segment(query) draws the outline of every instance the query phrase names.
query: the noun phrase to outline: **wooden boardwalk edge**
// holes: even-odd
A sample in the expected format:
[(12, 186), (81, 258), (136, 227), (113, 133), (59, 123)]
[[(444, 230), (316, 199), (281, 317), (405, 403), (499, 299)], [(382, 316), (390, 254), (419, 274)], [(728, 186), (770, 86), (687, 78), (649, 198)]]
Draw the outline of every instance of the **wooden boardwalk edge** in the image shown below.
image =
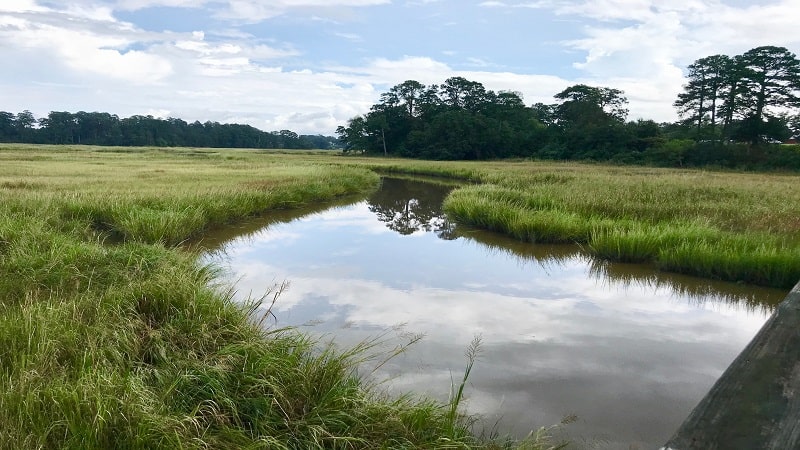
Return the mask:
[(754, 338), (732, 363), (662, 449), (670, 450), (793, 449), (800, 449), (800, 283), (798, 283), (774, 312)]

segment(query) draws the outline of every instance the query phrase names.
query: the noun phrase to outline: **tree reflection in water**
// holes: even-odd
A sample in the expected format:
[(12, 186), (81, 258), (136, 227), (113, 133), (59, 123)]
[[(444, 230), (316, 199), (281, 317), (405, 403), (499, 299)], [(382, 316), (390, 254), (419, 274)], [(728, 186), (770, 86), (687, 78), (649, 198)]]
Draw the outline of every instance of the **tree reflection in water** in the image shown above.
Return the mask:
[(443, 214), (441, 208), (443, 200), (454, 187), (448, 185), (432, 183), (422, 183), (418, 181), (394, 178), (383, 178), (382, 187), (368, 198), (369, 210), (377, 215), (378, 220), (385, 223), (388, 228), (403, 235), (410, 235), (416, 232), (433, 232), (441, 239), (452, 240), (458, 237), (455, 233), (455, 227)]

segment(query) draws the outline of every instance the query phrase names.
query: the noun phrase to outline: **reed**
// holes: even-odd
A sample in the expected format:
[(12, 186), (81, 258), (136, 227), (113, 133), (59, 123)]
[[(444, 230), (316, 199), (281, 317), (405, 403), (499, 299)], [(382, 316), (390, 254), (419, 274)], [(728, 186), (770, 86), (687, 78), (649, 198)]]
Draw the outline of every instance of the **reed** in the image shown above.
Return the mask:
[(732, 281), (740, 281), (781, 288), (791, 288), (800, 278), (800, 270), (795, 262), (800, 243), (800, 191), (797, 175), (688, 171), (565, 164), (496, 163), (485, 168), (479, 177), (485, 184), (466, 187), (453, 191), (444, 203), (444, 210), (458, 223), (503, 233), (524, 241), (537, 242), (573, 242), (581, 244), (592, 256), (613, 261), (656, 263), (663, 270)]
[(615, 223), (596, 228), (592, 233), (587, 248), (592, 255), (613, 261), (626, 262), (651, 262), (656, 260), (663, 249), (676, 247), (684, 244), (712, 240), (718, 237), (719, 231), (705, 225), (696, 223), (684, 223), (680, 222), (648, 224), (640, 222), (631, 222), (627, 223)]
[(662, 250), (656, 259), (657, 265), (665, 270), (702, 276), (710, 278), (765, 285), (788, 289), (796, 284), (800, 273), (800, 248), (796, 245), (789, 245), (786, 241), (768, 236), (747, 236), (735, 235), (721, 237), (720, 239), (688, 242)]

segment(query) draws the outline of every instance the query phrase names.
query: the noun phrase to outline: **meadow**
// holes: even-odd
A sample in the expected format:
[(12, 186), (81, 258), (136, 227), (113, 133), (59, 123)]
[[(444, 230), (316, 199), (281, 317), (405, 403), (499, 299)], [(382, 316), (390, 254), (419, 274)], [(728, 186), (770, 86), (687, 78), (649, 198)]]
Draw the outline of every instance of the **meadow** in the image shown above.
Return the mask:
[(578, 242), (589, 253), (601, 259), (625, 262), (652, 263), (662, 270), (715, 279), (789, 289), (800, 280), (800, 177), (793, 174), (768, 174), (572, 165), (534, 167), (489, 173), (481, 177), (483, 184), (456, 191), (445, 202), (444, 209), (456, 222), (501, 232), (529, 242)]
[(232, 287), (221, 283), (214, 267), (200, 266), (195, 253), (181, 244), (206, 232), (269, 210), (292, 208), (370, 192), (379, 184), (379, 172), (433, 175), (473, 182), (449, 195), (444, 208), (458, 223), (498, 231), (532, 243), (575, 241), (600, 258), (653, 263), (666, 270), (788, 288), (800, 279), (800, 192), (797, 175), (744, 173), (531, 162), (440, 163), (391, 159), (345, 157), (329, 152), (38, 146), (0, 144), (0, 448), (533, 448), (549, 447), (539, 432), (524, 442), (490, 442), (473, 436), (469, 419), (456, 413), (463, 385), (454, 387), (454, 403), (445, 405), (409, 396), (389, 398), (358, 367), (371, 358), (383, 358), (369, 342), (350, 350), (334, 350), (290, 329), (262, 329), (250, 314), (262, 300), (269, 302), (278, 291), (266, 292), (246, 305), (232, 302)]

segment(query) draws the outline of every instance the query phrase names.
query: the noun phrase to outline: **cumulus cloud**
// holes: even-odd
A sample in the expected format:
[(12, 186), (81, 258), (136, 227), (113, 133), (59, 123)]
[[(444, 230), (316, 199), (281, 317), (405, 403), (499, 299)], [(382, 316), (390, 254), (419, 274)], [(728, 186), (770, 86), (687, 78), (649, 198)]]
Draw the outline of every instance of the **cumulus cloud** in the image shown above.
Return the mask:
[(570, 81), (557, 76), (521, 74), (509, 72), (497, 72), (486, 70), (457, 70), (444, 63), (429, 57), (406, 56), (398, 59), (376, 58), (361, 66), (355, 67), (336, 66), (330, 70), (351, 77), (351, 80), (360, 79), (380, 88), (390, 87), (410, 79), (416, 80), (424, 84), (439, 84), (448, 78), (458, 76), (482, 83), (489, 89), (497, 91), (516, 91), (521, 92), (527, 104), (539, 102), (552, 102), (554, 94), (570, 86)]
[(208, 0), (116, 0), (116, 6), (123, 10), (136, 10), (153, 7), (184, 7), (197, 8), (202, 7), (208, 3)]
[[(0, 53), (5, 70), (0, 72), (0, 85), (5, 90), (3, 108), (15, 111), (30, 109), (40, 117), (51, 110), (95, 110), (127, 115), (161, 111), (189, 120), (242, 121), (266, 130), (289, 128), (302, 133), (329, 133), (353, 116), (368, 111), (382, 91), (411, 78), (430, 85), (456, 75), (483, 83), (488, 89), (521, 91), (527, 103), (552, 103), (554, 94), (577, 82), (623, 89), (630, 101), (631, 116), (666, 121), (676, 118), (671, 105), (684, 82), (683, 69), (695, 59), (717, 53), (738, 54), (758, 45), (782, 45), (792, 49), (800, 44), (793, 18), (800, 17), (800, 3), (793, 0), (758, 1), (743, 7), (717, 0), (677, 0), (669, 3), (652, 0), (601, 0), (488, 1), (458, 10), (482, 12), (476, 19), (489, 20), (485, 13), (539, 14), (539, 10), (569, 20), (574, 33), (570, 40), (549, 36), (550, 46), (560, 47), (572, 62), (573, 71), (569, 74), (529, 69), (521, 61), (512, 72), (491, 58), (453, 42), (410, 50), (407, 55), (380, 53), (382, 49), (364, 50), (376, 37), (365, 27), (351, 27), (330, 17), (345, 18), (349, 9), (369, 7), (394, 8), (389, 0), (72, 0), (62, 4), (31, 0), (0, 1)], [(261, 21), (292, 11), (325, 29), (321, 33), (341, 47), (323, 61), (311, 55), (320, 43), (293, 36), (282, 40), (240, 23)], [(145, 29), (139, 24), (120, 19), (125, 11), (146, 11), (153, 7), (196, 8), (214, 25), (188, 32)], [(393, 11), (410, 10), (406, 6), (421, 2), (406, 2)], [(445, 9), (445, 2), (422, 2)], [(468, 33), (457, 26), (447, 33)]]
[(11, 55), (28, 56), (35, 54), (40, 56), (39, 66), (49, 65), (50, 60), (63, 69), (78, 73), (94, 74), (135, 84), (146, 84), (160, 81), (172, 73), (172, 64), (168, 59), (154, 54), (129, 48), (132, 44), (149, 39), (144, 36), (132, 37), (130, 25), (120, 22), (110, 23), (112, 19), (108, 8), (71, 8), (65, 11), (55, 11), (38, 7), (29, 9), (24, 5), (5, 15), (0, 15), (0, 42), (6, 44), (2, 51), (7, 61)]
[(219, 17), (227, 19), (237, 20), (252, 23), (261, 21), (282, 15), (291, 10), (300, 8), (318, 11), (322, 9), (333, 10), (344, 7), (360, 7), (387, 4), (391, 0), (227, 0), (227, 6), (218, 13)]
[(716, 53), (737, 54), (755, 46), (768, 44), (794, 46), (800, 43), (800, 37), (793, 31), (796, 26), (792, 18), (800, 16), (800, 3), (788, 0), (744, 7), (729, 5), (719, 1), (682, 0), (668, 3), (651, 0), (618, 0), (584, 1), (543, 0), (532, 2), (483, 2), (482, 6), (540, 9), (548, 9), (558, 15), (584, 18), (583, 38), (563, 41), (561, 45), (586, 55), (574, 65), (582, 75), (569, 80), (557, 76), (507, 73), (493, 71), (485, 66), (476, 71), (456, 71), (430, 57), (407, 57), (393, 60), (378, 58), (361, 68), (350, 68), (344, 72), (361, 72), (377, 86), (393, 85), (408, 79), (416, 79), (428, 83), (435, 83), (456, 75), (479, 81), (496, 90), (514, 90), (522, 92), (527, 102), (552, 102), (552, 95), (575, 82), (611, 86), (624, 90), (630, 101), (631, 118), (653, 118), (660, 121), (674, 120), (675, 114), (672, 104), (684, 81), (683, 68), (697, 58)]
[(573, 81), (599, 85), (606, 85), (625, 90), (630, 101), (631, 118), (641, 117), (673, 121), (675, 113), (671, 106), (684, 81), (683, 68), (695, 60), (715, 53), (738, 54), (760, 45), (779, 45), (791, 48), (800, 45), (800, 36), (796, 32), (796, 18), (800, 16), (800, 3), (792, 0), (766, 1), (755, 1), (746, 6), (739, 6), (720, 0), (679, 0), (667, 2), (652, 0), (543, 0), (534, 2), (485, 1), (479, 6), (495, 8), (529, 8), (546, 10), (558, 15), (582, 19), (583, 38), (561, 41), (562, 45), (586, 55), (573, 65), (584, 74)]

